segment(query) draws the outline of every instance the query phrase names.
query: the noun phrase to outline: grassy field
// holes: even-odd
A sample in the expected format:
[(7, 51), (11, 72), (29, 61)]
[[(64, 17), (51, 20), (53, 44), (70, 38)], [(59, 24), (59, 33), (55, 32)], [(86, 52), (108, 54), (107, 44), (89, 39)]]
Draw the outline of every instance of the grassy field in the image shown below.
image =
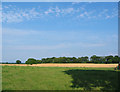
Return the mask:
[(5, 90), (102, 90), (117, 90), (118, 88), (118, 76), (120, 72), (116, 71), (112, 68), (85, 68), (61, 67), (39, 67), (21, 66), (2, 66), (2, 89)]

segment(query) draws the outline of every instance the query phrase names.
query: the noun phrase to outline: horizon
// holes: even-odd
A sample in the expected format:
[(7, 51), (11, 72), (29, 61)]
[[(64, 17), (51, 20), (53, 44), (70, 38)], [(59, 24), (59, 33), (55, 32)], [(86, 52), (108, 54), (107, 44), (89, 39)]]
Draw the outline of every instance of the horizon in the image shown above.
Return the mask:
[[(16, 61), (13, 62), (10, 62), (8, 61), (8, 63), (16, 63), (17, 60), (20, 60), (21, 61), (21, 63), (25, 63), (28, 59), (32, 58), (37, 60), (42, 60), (43, 58), (52, 58), (52, 57), (43, 57), (43, 58), (42, 57), (38, 59), (38, 58), (31, 57), (26, 59), (25, 61), (21, 61), (20, 59), (16, 59)], [(87, 56), (88, 57), (88, 59), (90, 61), (90, 57), (94, 55), (88, 56), (86, 54), (85, 56), (74, 57), (76, 58), (86, 57)], [(118, 55), (108, 55), (108, 56), (113, 56), (114, 57), (114, 56), (118, 56)], [(98, 56), (98, 57), (106, 57), (106, 56), (98, 56), (97, 54), (96, 56)], [(61, 57), (65, 57), (68, 58), (69, 56), (61, 56)], [(1, 63), (6, 63), (7, 61), (3, 61)], [(74, 56), (73, 57), (72, 56), (70, 56), (72, 59)], [(55, 58), (60, 58), (60, 57), (55, 57)], [(54, 56), (53, 56), (54, 57)]]
[(83, 2), (85, 3), (79, 2), (81, 3), (69, 2), (47, 2), (43, 3), (41, 2), (37, 3), (21, 2), (17, 3), (7, 2), (8, 3), (4, 2), (2, 4), (2, 14), (3, 16), (2, 21), (3, 39), (2, 37), (3, 43), (3, 47), (2, 51), (3, 51), (2, 57), (3, 55), (2, 61), (9, 62), (14, 62), (18, 59), (25, 62), (28, 58), (32, 58), (39, 59), (46, 57), (64, 57), (62, 56), (69, 57), (78, 57), (87, 56), (89, 57), (93, 55), (102, 56), (114, 55), (112, 56), (118, 55), (118, 3), (116, 2), (104, 2), (100, 3), (100, 2), (89, 3)]

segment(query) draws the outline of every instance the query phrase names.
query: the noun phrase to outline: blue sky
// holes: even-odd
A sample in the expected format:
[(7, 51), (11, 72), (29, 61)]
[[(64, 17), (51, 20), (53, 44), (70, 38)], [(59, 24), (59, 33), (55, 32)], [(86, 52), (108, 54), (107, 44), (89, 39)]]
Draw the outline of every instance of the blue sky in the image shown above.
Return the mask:
[(28, 58), (32, 57), (38, 59), (40, 59), (46, 57), (51, 57), (56, 56), (54, 57), (65, 56), (74, 56), (76, 57), (96, 55), (102, 56), (107, 55), (117, 55), (118, 53), (118, 3), (116, 2), (91, 3), (73, 2), (48, 2), (44, 3), (40, 2), (34, 3), (24, 2), (20, 3), (4, 3), (6, 2), (2, 3), (2, 13), (3, 19), (2, 17), (3, 26), (2, 24), (3, 32), (3, 61), (14, 62), (18, 59), (22, 60), (22, 62), (25, 62)]

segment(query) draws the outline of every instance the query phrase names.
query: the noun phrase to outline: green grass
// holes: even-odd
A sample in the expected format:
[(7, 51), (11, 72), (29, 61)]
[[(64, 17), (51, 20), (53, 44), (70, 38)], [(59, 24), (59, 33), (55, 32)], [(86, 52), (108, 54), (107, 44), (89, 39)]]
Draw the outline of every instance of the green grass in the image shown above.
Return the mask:
[(2, 69), (2, 86), (3, 90), (102, 90), (117, 90), (118, 88), (118, 75), (120, 72), (118, 71), (114, 71), (114, 69), (112, 68), (74, 68), (56, 67), (39, 67), (21, 66), (3, 66)]

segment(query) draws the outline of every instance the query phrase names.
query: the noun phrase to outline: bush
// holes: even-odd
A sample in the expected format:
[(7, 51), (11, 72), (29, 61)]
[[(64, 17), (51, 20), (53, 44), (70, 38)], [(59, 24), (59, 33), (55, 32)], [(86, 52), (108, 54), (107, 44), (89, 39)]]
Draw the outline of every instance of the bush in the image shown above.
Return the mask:
[(33, 58), (29, 58), (25, 63), (27, 64), (31, 64), (32, 65), (33, 64), (37, 64), (37, 60)]
[(109, 58), (108, 63), (112, 63), (112, 59), (110, 59)]
[(8, 64), (8, 62), (5, 63)]
[(22, 61), (18, 60), (17, 59), (16, 64), (20, 64), (21, 62)]
[(42, 60), (37, 60), (35, 61), (39, 64), (42, 63)]

